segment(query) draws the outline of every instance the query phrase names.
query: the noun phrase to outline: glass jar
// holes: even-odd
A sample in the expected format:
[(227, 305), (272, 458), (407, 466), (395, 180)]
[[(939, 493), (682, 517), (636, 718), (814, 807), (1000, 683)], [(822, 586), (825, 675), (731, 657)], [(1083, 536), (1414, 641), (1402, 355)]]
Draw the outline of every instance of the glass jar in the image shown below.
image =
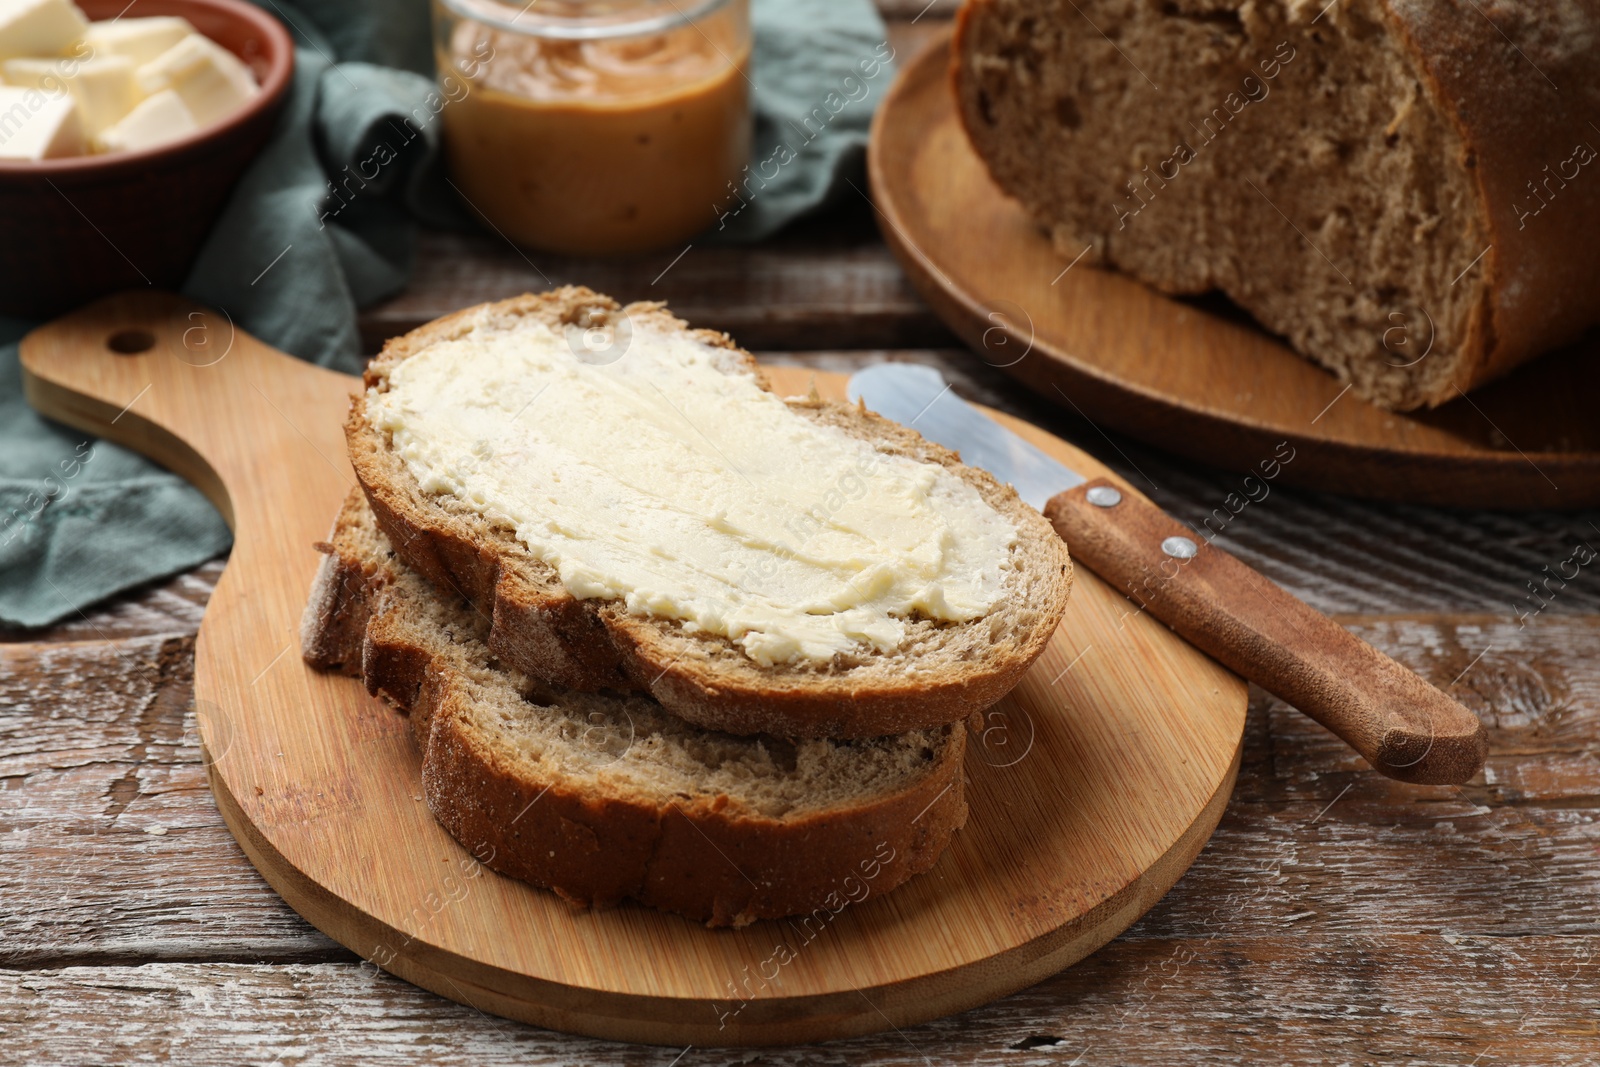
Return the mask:
[(538, 249), (578, 255), (616, 255), (665, 249), (685, 241), (714, 222), (748, 160), (751, 133), (748, 0), (434, 0), (435, 38), (447, 159), (453, 180), (473, 208), (513, 241)]

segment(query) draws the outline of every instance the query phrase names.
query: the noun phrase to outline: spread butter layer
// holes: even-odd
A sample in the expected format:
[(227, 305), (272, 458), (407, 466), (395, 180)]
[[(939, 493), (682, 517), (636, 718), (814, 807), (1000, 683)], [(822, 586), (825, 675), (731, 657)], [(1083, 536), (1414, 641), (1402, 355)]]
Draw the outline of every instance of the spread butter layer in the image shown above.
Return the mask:
[(895, 650), (913, 617), (965, 622), (988, 613), (998, 602), (1018, 530), (945, 467), (881, 453), (873, 445), (792, 410), (745, 369), (727, 371), (730, 355), (687, 336), (640, 328), (614, 341), (624, 353), (610, 363), (591, 354), (594, 331), (524, 322), (514, 332), (477, 329), (414, 354), (389, 370), (386, 389), (369, 392), (368, 415), (427, 493), (446, 495), (509, 530), (579, 598), (620, 598), (631, 613), (680, 620), (686, 630), (724, 635), (759, 665), (829, 660), (837, 654)]

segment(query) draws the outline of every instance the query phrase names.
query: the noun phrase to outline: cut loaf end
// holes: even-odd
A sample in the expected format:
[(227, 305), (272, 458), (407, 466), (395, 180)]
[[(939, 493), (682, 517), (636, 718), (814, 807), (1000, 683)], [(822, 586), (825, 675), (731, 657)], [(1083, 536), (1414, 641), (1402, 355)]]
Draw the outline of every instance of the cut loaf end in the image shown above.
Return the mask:
[[(1520, 186), (1547, 178), (1540, 165), (1572, 162), (1574, 142), (1600, 143), (1580, 117), (1581, 100), (1562, 100), (1509, 41), (1568, 76), (1574, 97), (1591, 93), (1596, 63), (1531, 15), (1496, 14), (1499, 22), (1452, 0), (1425, 6), (1397, 0), (1349, 0), (1333, 5), (1286, 0), (1086, 0), (1075, 7), (1044, 0), (968, 0), (954, 44), (954, 77), (962, 122), (997, 183), (1026, 207), (1064, 255), (1119, 269), (1173, 295), (1220, 291), (1373, 403), (1400, 410), (1439, 405), (1581, 331), (1600, 316), (1591, 272), (1600, 257), (1600, 180), (1562, 182), (1547, 203)], [(1596, 17), (1564, 14), (1592, 39)]]

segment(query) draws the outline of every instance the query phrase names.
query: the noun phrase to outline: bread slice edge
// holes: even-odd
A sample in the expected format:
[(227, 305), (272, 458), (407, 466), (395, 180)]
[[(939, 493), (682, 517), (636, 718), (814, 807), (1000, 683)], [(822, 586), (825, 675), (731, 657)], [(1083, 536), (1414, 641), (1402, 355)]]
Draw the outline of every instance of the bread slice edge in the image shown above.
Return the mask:
[[(381, 695), (410, 716), (423, 759), (423, 793), (434, 816), (454, 838), (489, 868), (548, 889), (579, 905), (605, 906), (629, 899), (714, 926), (739, 926), (763, 919), (810, 915), (824, 923), (846, 906), (888, 892), (937, 862), (968, 814), (961, 769), (967, 731), (960, 725), (942, 728), (929, 768), (902, 788), (848, 808), (827, 808), (774, 817), (742, 810), (726, 796), (643, 798), (587, 795), (559, 779), (536, 778), (487, 752), (473, 725), (472, 694), (450, 656), (419, 642), (396, 583), (405, 578), (357, 490), (344, 503), (330, 538), (317, 546), (324, 553), (302, 623), (303, 655), (316, 668), (362, 676), (369, 691)], [(518, 684), (514, 673), (501, 671), (508, 688)]]

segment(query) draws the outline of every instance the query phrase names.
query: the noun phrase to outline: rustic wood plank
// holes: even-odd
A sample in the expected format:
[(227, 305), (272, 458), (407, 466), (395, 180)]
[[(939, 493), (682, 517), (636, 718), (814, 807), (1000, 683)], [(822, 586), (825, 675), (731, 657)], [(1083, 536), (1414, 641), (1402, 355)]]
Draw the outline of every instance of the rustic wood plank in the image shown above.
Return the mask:
[(109, 642), (0, 645), (0, 966), (32, 966), (44, 959), (213, 959), (350, 958), (347, 953), (296, 916), (252, 869), (219, 817), (201, 765), (192, 694), (193, 636), (160, 635)]
[(53, 627), (29, 630), (0, 627), (0, 642), (85, 641), (121, 639), (159, 634), (193, 633), (197, 630), (207, 602), (226, 565), (225, 557), (207, 562), (188, 572), (168, 580), (155, 582), (87, 608)]
[(884, 0), (877, 0), (880, 11), (886, 19), (889, 43), (894, 49), (897, 69), (902, 69), (924, 48), (947, 33), (951, 26), (951, 17), (960, 5), (960, 0)]
[[(772, 1063), (1063, 1062), (1230, 1063), (1244, 1057), (1293, 1062), (1405, 1060), (1423, 1063), (1583, 1063), (1591, 1048), (1600, 863), (1600, 769), (1593, 740), (1600, 715), (1600, 620), (1550, 616), (1523, 630), (1504, 620), (1351, 619), (1359, 633), (1440, 682), (1468, 669), (1456, 691), (1491, 720), (1495, 753), (1484, 783), (1457, 790), (1403, 786), (1363, 770), (1325, 731), (1257, 692), (1239, 788), (1215, 839), (1177, 888), (1123, 938), (1081, 966), (988, 1008), (905, 1032), (822, 1047), (763, 1054)], [(0, 783), (0, 1009), (12, 1054), (27, 1062), (118, 1062), (169, 1057), (195, 1063), (335, 1058), (357, 1050), (378, 1062), (571, 1062), (582, 1057), (665, 1065), (676, 1053), (598, 1044), (483, 1017), (366, 969), (301, 921), (258, 880), (221, 825), (205, 788), (187, 702), (188, 639), (158, 636), (116, 642), (12, 646), (0, 651)], [(695, 1050), (693, 1063), (740, 1063), (740, 1056)]]
[[(1327, 732), (1258, 690), (1253, 701), (1239, 786), (1215, 838), (1176, 889), (1127, 938), (1184, 937), (1225, 924), (1234, 938), (1269, 937), (1311, 915), (1329, 935), (1362, 936), (1373, 931), (1574, 934), (1594, 932), (1600, 905), (1600, 736), (1600, 619), (1552, 616), (1521, 632), (1505, 621), (1422, 618), (1353, 619), (1356, 631), (1437, 682), (1446, 683), (1472, 664), (1452, 691), (1490, 721), (1492, 751), (1484, 781), (1462, 788), (1405, 786), (1374, 774)], [(253, 872), (221, 823), (200, 767), (189, 687), (191, 639), (149, 637), (104, 644), (10, 645), (0, 653), (0, 965), (42, 967), (63, 961), (349, 959), (349, 955), (300, 921)]]
[(821, 218), (799, 222), (777, 238), (757, 246), (696, 245), (675, 262), (679, 250), (637, 258), (594, 261), (517, 250), (493, 234), (424, 232), (420, 238), (413, 278), (404, 294), (364, 312), (359, 321), (365, 346), (374, 352), (386, 339), (465, 306), (565, 284), (581, 284), (623, 300), (663, 300), (694, 325), (728, 331), (748, 347), (905, 347), (955, 343), (952, 336), (912, 291), (893, 258), (873, 231), (868, 205), (846, 203)]
[(918, 1065), (936, 1062), (1003, 1064), (1180, 1063), (1197, 1067), (1235, 1063), (1592, 1064), (1600, 993), (1600, 935), (1506, 939), (1442, 935), (1320, 938), (1298, 927), (1261, 941), (1241, 943), (1224, 931), (1166, 942), (1120, 941), (1072, 970), (991, 1006), (907, 1030), (818, 1046), (752, 1051), (624, 1046), (562, 1035), (491, 1018), (357, 965), (156, 964), (0, 973), (0, 1019), (8, 1023), (7, 1053), (28, 1064), (171, 1061), (192, 1064), (328, 1062), (467, 1064), (608, 1062), (635, 1065)]

